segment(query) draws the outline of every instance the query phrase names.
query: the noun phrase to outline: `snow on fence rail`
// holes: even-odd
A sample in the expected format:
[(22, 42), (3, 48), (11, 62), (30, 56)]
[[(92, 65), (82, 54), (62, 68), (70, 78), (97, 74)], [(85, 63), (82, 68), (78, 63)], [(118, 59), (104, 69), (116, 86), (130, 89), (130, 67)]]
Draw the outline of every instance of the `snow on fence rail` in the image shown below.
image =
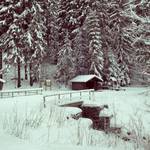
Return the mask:
[(45, 108), (46, 106), (46, 101), (49, 101), (45, 98), (52, 97), (57, 97), (58, 100), (60, 100), (62, 96), (68, 95), (69, 97), (70, 102), (73, 98), (73, 95), (77, 94), (75, 95), (79, 94), (79, 99), (81, 100), (84, 95), (82, 94), (84, 93), (88, 93), (88, 99), (91, 100), (93, 99), (94, 101), (94, 89), (87, 89), (89, 90), (84, 90), (74, 91), (62, 93), (47, 95), (43, 96), (43, 103)]
[(8, 90), (0, 91), (0, 98), (7, 98), (19, 96), (24, 96), (35, 95), (42, 94), (43, 90), (43, 88), (34, 88), (32, 89), (22, 89), (16, 90), (18, 89), (14, 90)]

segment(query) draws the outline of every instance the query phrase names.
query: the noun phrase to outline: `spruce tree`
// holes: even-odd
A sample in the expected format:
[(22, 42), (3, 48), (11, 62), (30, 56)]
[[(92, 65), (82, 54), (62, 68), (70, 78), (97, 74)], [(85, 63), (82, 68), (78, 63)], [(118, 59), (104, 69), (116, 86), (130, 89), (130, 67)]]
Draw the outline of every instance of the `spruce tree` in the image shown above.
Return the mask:
[(88, 44), (88, 36), (87, 29), (85, 25), (83, 25), (80, 29), (78, 33), (73, 41), (73, 49), (75, 52), (75, 60), (76, 70), (76, 74), (88, 74), (89, 72), (89, 57), (90, 59)]
[(136, 62), (138, 62), (142, 70), (143, 74), (150, 74), (150, 19), (149, 15), (150, 15), (149, 3), (148, 1), (144, 1), (141, 3), (133, 3), (131, 8), (132, 8), (130, 13), (134, 14), (135, 18), (134, 22), (136, 23), (135, 27), (133, 31), (134, 31), (134, 38), (133, 45), (135, 46), (136, 54)]
[(58, 82), (62, 83), (67, 84), (67, 83), (71, 78), (75, 76), (75, 70), (76, 70), (74, 61), (76, 60), (73, 59), (75, 54), (73, 53), (75, 53), (71, 47), (72, 44), (68, 37), (68, 33), (65, 38), (64, 45), (62, 46), (60, 51), (59, 52), (59, 56), (58, 54), (59, 61), (57, 65), (57, 71), (56, 76), (55, 76)]
[(3, 64), (2, 55), (2, 53), (3, 55), (2, 50), (0, 50), (0, 77), (2, 80), (3, 77), (2, 72)]
[(63, 38), (63, 37), (66, 32), (65, 30), (67, 30), (69, 35), (69, 39), (73, 39), (76, 35), (78, 30), (77, 29), (82, 26), (86, 17), (89, 3), (88, 1), (78, 0), (60, 0), (60, 4), (59, 13), (58, 21), (60, 26), (60, 31), (61, 37), (59, 38)]
[(45, 1), (42, 7), (43, 7), (45, 19), (46, 35), (46, 40), (48, 49), (47, 53), (50, 64), (51, 63), (57, 64), (59, 45), (59, 41), (58, 40), (59, 36), (58, 31), (59, 33), (59, 28), (57, 20), (58, 16), (59, 1), (55, 0), (45, 0)]
[(111, 29), (111, 37), (113, 37), (112, 46), (114, 52), (117, 57), (117, 63), (119, 66), (120, 71), (119, 80), (121, 81), (120, 84), (122, 85), (126, 85), (130, 83), (130, 71), (129, 67), (130, 67), (131, 58), (133, 50), (131, 37), (129, 36), (130, 32), (131, 32), (130, 27), (132, 23), (132, 19), (129, 19), (131, 18), (125, 16), (124, 13), (129, 7), (128, 0), (114, 0), (113, 3), (113, 5), (110, 5), (109, 14), (110, 18), (109, 25)]
[(98, 1), (100, 0), (93, 0), (92, 2), (91, 0), (90, 7), (91, 9), (96, 12), (97, 15), (99, 20), (99, 31), (101, 35), (100, 39), (99, 40), (100, 44), (101, 42), (101, 59), (103, 59), (103, 63), (99, 64), (103, 66), (100, 67), (103, 68), (101, 72), (101, 75), (105, 84), (109, 84), (108, 83), (110, 79), (110, 68), (109, 70), (110, 66), (109, 55), (109, 51), (111, 48), (111, 42), (110, 33), (109, 24), (109, 20), (108, 7), (109, 9), (108, 1), (106, 0)]
[(32, 3), (32, 6), (30, 10), (30, 14), (32, 11), (32, 14), (31, 18), (30, 23), (26, 32), (24, 35), (23, 39), (24, 47), (24, 53), (26, 64), (26, 66), (28, 62), (29, 64), (30, 84), (32, 86), (34, 81), (40, 80), (39, 79), (39, 74), (40, 70), (39, 69), (40, 65), (43, 60), (43, 59), (46, 54), (47, 46), (45, 36), (46, 34), (45, 19), (43, 15), (44, 10), (42, 8), (41, 3), (37, 2), (39, 1), (34, 0)]
[(10, 3), (8, 0), (7, 2), (3, 0), (1, 1), (0, 2), (0, 78), (2, 78), (3, 70), (3, 64), (2, 66), (3, 61), (2, 58), (3, 60), (2, 56), (4, 51), (3, 48), (4, 50), (3, 39), (4, 35), (7, 31), (13, 20), (13, 16), (12, 11), (9, 10), (11, 10)]
[[(58, 50), (58, 60), (57, 65), (59, 69), (58, 68), (58, 72), (61, 72), (61, 70), (64, 70), (64, 66), (62, 62), (62, 57), (61, 59), (60, 54), (66, 54), (66, 52), (67, 52), (65, 47), (69, 47), (66, 49), (70, 49), (70, 51), (74, 50), (74, 47), (73, 42), (80, 29), (80, 28), (83, 24), (84, 21), (86, 17), (87, 7), (88, 4), (87, 1), (77, 0), (60, 0), (59, 11), (58, 17), (59, 31), (59, 45), (61, 49)], [(74, 67), (73, 66), (71, 70), (69, 62), (68, 64), (67, 62), (68, 66), (69, 64), (68, 68), (70, 68), (69, 70), (67, 68), (68, 71), (70, 70), (70, 76), (64, 79), (61, 78), (63, 82), (67, 79), (68, 79), (75, 75), (76, 73), (76, 68)], [(75, 62), (75, 56), (71, 51), (70, 58), (70, 62)], [(67, 41), (72, 45), (67, 45), (66, 41)], [(57, 73), (57, 77), (59, 77), (59, 73)], [(67, 37), (68, 39), (68, 40), (66, 39)], [(64, 52), (61, 51), (65, 50), (64, 51)], [(65, 58), (68, 59), (68, 58), (69, 57)], [(64, 65), (66, 66), (66, 64)], [(71, 41), (68, 41), (69, 40)]]
[(99, 16), (98, 16), (96, 11), (92, 11), (92, 9), (87, 18), (87, 25), (89, 45), (89, 53), (90, 57), (89, 64), (90, 62), (89, 71), (90, 74), (94, 74), (99, 76), (102, 77), (103, 63), (103, 56), (102, 47), (101, 34), (99, 20)]
[(149, 13), (150, 15), (149, 3), (147, 0), (145, 1), (139, 1), (133, 0), (131, 4), (130, 2), (130, 7), (124, 11), (124, 15), (129, 18), (133, 21), (131, 26), (127, 29), (131, 33), (128, 33), (128, 38), (129, 36), (132, 42), (132, 46), (134, 47), (134, 51), (132, 59), (135, 61), (133, 66), (133, 70), (137, 69), (138, 67), (138, 74), (142, 74), (142, 72), (149, 72), (149, 67), (150, 55), (149, 51), (150, 47), (150, 38), (149, 33), (150, 35), (150, 30), (149, 25), (150, 27), (150, 22)]
[(21, 38), (22, 40), (23, 31), (21, 27), (20, 28), (21, 24), (21, 21), (16, 18), (13, 23), (9, 28), (6, 35), (6, 39), (4, 40), (5, 42), (5, 47), (7, 50), (7, 57), (5, 57), (5, 62), (9, 64), (17, 64), (17, 70), (18, 74), (17, 87), (21, 87), (21, 74), (20, 70), (21, 66), (21, 62), (23, 62), (23, 58), (22, 51), (21, 46), (22, 48)]
[(22, 40), (27, 28), (28, 28), (29, 20), (29, 14), (27, 10), (31, 7), (31, 3), (27, 0), (25, 1), (19, 0), (17, 1), (4, 1), (0, 4), (2, 4), (2, 9), (4, 12), (2, 13), (3, 17), (3, 21), (1, 33), (1, 41), (0, 45), (3, 49), (3, 51), (7, 53), (6, 57), (5, 58), (5, 62), (9, 64), (17, 64), (18, 72), (18, 80), (17, 87), (20, 87), (21, 85), (21, 75), (20, 71), (21, 63), (25, 62), (24, 61), (23, 50), (24, 46)]

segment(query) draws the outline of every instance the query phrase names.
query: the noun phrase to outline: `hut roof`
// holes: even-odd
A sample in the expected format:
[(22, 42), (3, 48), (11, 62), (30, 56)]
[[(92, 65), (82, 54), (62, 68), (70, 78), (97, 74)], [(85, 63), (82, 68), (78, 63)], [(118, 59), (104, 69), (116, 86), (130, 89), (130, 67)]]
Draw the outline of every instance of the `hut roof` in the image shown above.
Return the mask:
[(72, 82), (87, 82), (92, 79), (95, 78), (96, 78), (101, 81), (103, 81), (102, 78), (95, 75), (79, 75), (77, 76), (71, 80), (69, 81)]

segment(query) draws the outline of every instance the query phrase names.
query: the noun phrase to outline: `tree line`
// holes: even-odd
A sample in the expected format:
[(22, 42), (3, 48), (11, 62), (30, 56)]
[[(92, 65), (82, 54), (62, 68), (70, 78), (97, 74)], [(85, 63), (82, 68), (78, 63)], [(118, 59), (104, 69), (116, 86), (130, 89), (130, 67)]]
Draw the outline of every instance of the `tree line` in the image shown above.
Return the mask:
[[(67, 84), (68, 81), (73, 77), (80, 74), (95, 74), (101, 77), (107, 85), (112, 80), (116, 80), (121, 85), (126, 85), (130, 84), (132, 67), (134, 68), (137, 63), (142, 67), (143, 72), (150, 73), (150, 67), (150, 4), (148, 0), (144, 1), (140, 0), (74, 0), (1, 0), (0, 4), (0, 59), (2, 57), (2, 53), (6, 53), (3, 61), (7, 64), (13, 64), (17, 66), (17, 75), (18, 79), (17, 86), (21, 87), (21, 71), (20, 69), (22, 64), (24, 65), (25, 75), (24, 79), (29, 80), (32, 87), (35, 77), (39, 75), (40, 65), (46, 58), (49, 62), (54, 62), (57, 66), (57, 71), (54, 78), (59, 82)], [(1, 60), (0, 67), (2, 70), (2, 59)], [(28, 75), (27, 70), (29, 70), (29, 78)]]

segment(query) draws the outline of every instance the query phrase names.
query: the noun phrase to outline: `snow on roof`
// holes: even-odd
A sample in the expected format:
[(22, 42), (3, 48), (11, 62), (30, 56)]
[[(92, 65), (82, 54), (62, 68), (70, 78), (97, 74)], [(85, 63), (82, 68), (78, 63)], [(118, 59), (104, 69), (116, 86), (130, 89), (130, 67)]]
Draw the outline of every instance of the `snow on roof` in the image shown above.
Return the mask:
[(6, 81), (0, 78), (0, 82), (3, 83), (7, 82)]
[(102, 78), (95, 75), (79, 75), (77, 76), (71, 80), (69, 81), (72, 82), (87, 82), (92, 79), (95, 78), (96, 78), (102, 81)]
[(99, 104), (94, 103), (92, 104), (89, 103), (85, 103), (81, 106), (86, 107), (93, 107), (91, 108), (98, 107), (103, 107)]

